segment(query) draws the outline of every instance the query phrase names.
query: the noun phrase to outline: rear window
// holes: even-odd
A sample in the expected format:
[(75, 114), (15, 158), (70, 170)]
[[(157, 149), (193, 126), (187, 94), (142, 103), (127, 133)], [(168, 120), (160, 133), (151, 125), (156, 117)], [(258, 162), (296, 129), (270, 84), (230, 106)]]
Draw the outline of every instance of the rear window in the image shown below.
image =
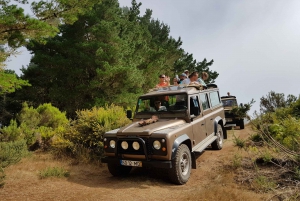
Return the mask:
[(226, 99), (228, 100), (222, 100), (222, 103), (224, 107), (228, 107), (237, 106), (237, 101), (234, 99), (228, 99), (230, 100)]
[(200, 94), (200, 98), (202, 105), (203, 110), (205, 110), (209, 108), (209, 104), (207, 94)]
[(211, 106), (213, 107), (219, 105), (221, 103), (220, 100), (219, 94), (218, 91), (213, 91), (215, 92), (210, 92), (210, 96)]

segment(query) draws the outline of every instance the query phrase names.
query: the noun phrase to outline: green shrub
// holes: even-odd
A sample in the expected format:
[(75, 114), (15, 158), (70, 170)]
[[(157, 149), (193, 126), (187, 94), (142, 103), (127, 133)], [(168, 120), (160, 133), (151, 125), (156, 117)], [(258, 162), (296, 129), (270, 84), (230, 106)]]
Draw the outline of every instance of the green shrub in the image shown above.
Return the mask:
[(232, 167), (235, 169), (239, 168), (240, 166), (241, 168), (242, 162), (243, 157), (239, 154), (235, 154), (233, 159), (232, 162)]
[(45, 169), (40, 171), (39, 174), (40, 178), (43, 179), (49, 177), (60, 177), (58, 178), (65, 177), (69, 177), (70, 175), (70, 173), (63, 168), (57, 167), (48, 167)]
[(238, 147), (240, 149), (246, 149), (246, 140), (240, 139), (242, 138), (236, 137), (233, 133), (233, 140), (234, 146)]
[[(32, 107), (29, 107), (27, 103), (24, 103), (21, 111), (17, 118), (20, 123), (19, 131), (21, 136), (27, 141), (27, 146), (31, 147), (39, 141), (39, 144), (47, 145), (42, 148), (49, 147), (52, 137), (57, 133), (61, 132), (68, 123), (69, 122), (66, 116), (65, 112), (61, 112), (55, 107), (48, 103), (40, 105), (36, 109)], [(39, 147), (40, 145), (36, 146)]]
[(261, 192), (268, 192), (275, 189), (276, 188), (276, 184), (272, 179), (265, 176), (258, 176), (255, 178), (254, 179), (252, 183), (252, 188), (253, 186), (255, 190)]
[(21, 134), (20, 129), (17, 124), (16, 120), (11, 120), (9, 126), (6, 126), (1, 129), (0, 130), (0, 141), (5, 142), (14, 141), (19, 139), (22, 138)]
[(26, 141), (24, 140), (17, 140), (19, 141), (9, 142), (0, 142), (0, 167), (4, 168), (12, 164), (14, 164), (18, 162), (23, 157), (28, 155), (29, 153), (27, 149)]
[(250, 141), (251, 140), (254, 142), (259, 142), (263, 140), (261, 136), (262, 135), (260, 135), (256, 133), (254, 135), (253, 133), (250, 137)]
[(14, 164), (20, 161), (22, 157), (27, 156), (29, 153), (27, 149), (26, 141), (24, 140), (17, 140), (19, 141), (9, 142), (0, 142), (0, 187), (3, 187), (5, 183), (4, 181), (6, 176), (4, 170), (4, 169), (10, 165)]
[(68, 123), (68, 119), (66, 117), (66, 113), (64, 112), (59, 111), (59, 109), (53, 106), (49, 103), (45, 104), (43, 104), (39, 106), (38, 107), (36, 110), (38, 112), (40, 120), (38, 126), (50, 127), (54, 129), (67, 124)]
[(62, 153), (61, 149), (65, 149), (66, 152), (70, 151), (78, 157), (83, 153), (85, 155), (89, 155), (89, 157), (93, 158), (101, 156), (103, 149), (103, 134), (107, 131), (121, 127), (126, 125), (131, 122), (126, 116), (126, 114), (123, 108), (115, 105), (103, 107), (94, 107), (89, 110), (85, 110), (77, 111), (77, 119), (72, 121), (71, 122), (65, 133), (62, 133), (59, 137), (58, 135), (53, 139), (52, 146), (56, 149), (57, 153)]

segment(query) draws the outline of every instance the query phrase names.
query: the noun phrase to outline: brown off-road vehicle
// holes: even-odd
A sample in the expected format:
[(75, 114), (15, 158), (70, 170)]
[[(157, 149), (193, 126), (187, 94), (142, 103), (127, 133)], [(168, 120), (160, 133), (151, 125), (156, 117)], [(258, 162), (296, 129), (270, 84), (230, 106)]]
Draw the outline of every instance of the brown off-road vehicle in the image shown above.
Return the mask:
[[(107, 163), (110, 173), (115, 176), (127, 175), (133, 167), (152, 167), (168, 169), (169, 177), (171, 181), (177, 184), (185, 184), (189, 179), (191, 172), (191, 168), (196, 169), (196, 152), (200, 153), (209, 146), (213, 149), (218, 150), (222, 149), (223, 143), (223, 139), (227, 139), (226, 129), (224, 129), (225, 121), (224, 109), (219, 94), (219, 90), (216, 85), (208, 85), (207, 89), (202, 90), (196, 86), (171, 86), (157, 89), (143, 95), (138, 98), (136, 109), (132, 124), (121, 128), (106, 132), (104, 136), (104, 149), (105, 157), (102, 158), (102, 163)], [(129, 111), (128, 115), (131, 119)]]
[(233, 107), (237, 107), (238, 105), (237, 101), (236, 96), (231, 96), (230, 94), (227, 96), (222, 96), (221, 98), (223, 105), (225, 113), (226, 123), (226, 127), (232, 124), (236, 124), (235, 125), (240, 127), (240, 129), (244, 129), (244, 118), (243, 118), (232, 112)]

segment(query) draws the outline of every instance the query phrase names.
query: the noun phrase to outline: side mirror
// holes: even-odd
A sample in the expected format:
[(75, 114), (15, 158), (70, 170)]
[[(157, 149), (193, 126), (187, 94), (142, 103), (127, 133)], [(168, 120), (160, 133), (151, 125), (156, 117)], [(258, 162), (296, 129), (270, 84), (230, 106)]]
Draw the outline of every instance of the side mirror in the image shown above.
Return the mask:
[(131, 110), (127, 110), (126, 113), (127, 118), (132, 119), (132, 111)]

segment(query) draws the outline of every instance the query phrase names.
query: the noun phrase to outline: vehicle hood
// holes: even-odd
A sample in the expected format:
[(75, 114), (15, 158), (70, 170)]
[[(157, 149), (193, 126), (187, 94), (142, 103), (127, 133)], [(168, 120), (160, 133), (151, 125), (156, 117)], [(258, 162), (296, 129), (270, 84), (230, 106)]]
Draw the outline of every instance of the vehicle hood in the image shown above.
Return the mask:
[(123, 127), (117, 131), (117, 136), (139, 135), (144, 136), (150, 135), (154, 132), (168, 128), (180, 125), (186, 123), (186, 121), (181, 119), (174, 119), (170, 120), (164, 119), (159, 119), (157, 122), (149, 124), (144, 126), (140, 126), (138, 122), (135, 122), (127, 126)]

